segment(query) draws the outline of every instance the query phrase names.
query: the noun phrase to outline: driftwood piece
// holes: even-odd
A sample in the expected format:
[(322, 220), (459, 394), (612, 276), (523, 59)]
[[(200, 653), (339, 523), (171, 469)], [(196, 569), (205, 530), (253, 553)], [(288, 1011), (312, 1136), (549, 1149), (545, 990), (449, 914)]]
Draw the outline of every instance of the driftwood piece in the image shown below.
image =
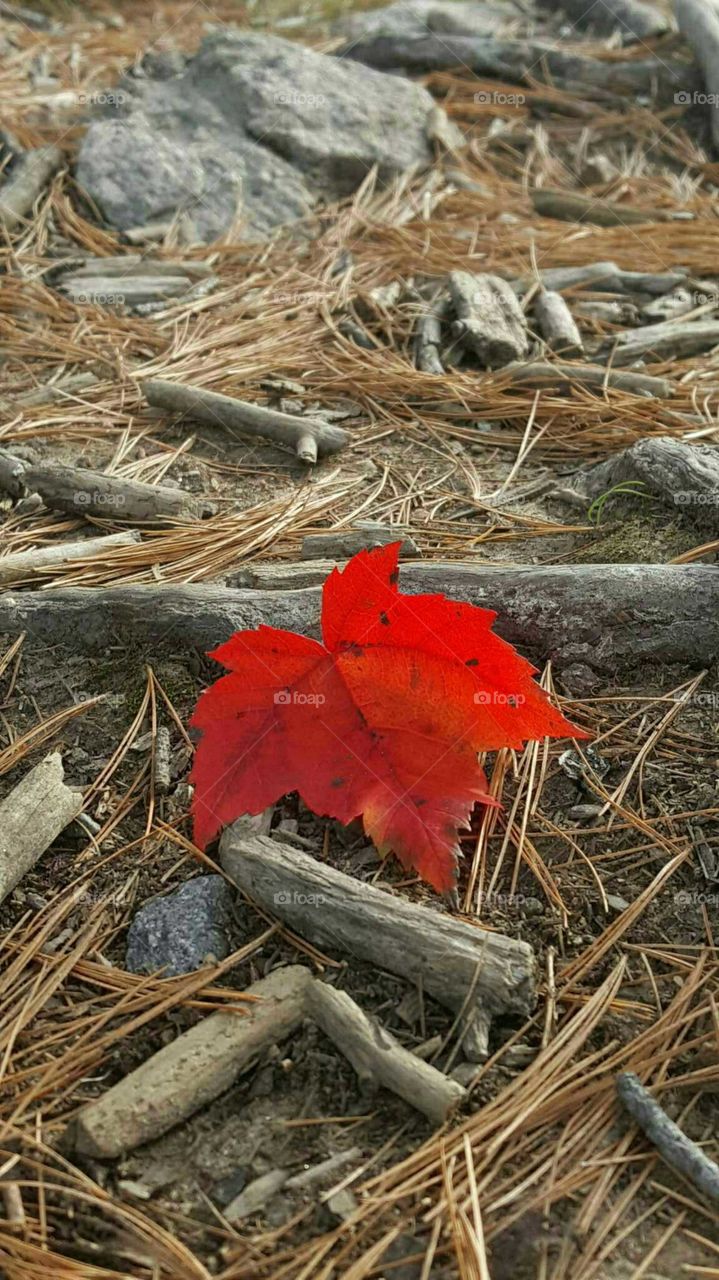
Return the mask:
[(343, 429), (314, 418), (304, 418), (279, 412), (200, 388), (159, 380), (148, 380), (141, 385), (149, 404), (173, 413), (182, 413), (209, 425), (233, 428), (246, 434), (258, 434), (292, 447), (302, 461), (313, 462), (320, 456), (338, 451), (348, 443), (348, 435)]
[(14, 413), (18, 407), (27, 408), (49, 402), (60, 401), (98, 384), (101, 380), (97, 375), (89, 371), (85, 371), (70, 375), (53, 383), (44, 384), (19, 393), (10, 397), (0, 397), (0, 408)]
[(579, 193), (557, 189), (543, 188), (532, 192), (532, 204), (540, 216), (568, 222), (587, 223), (604, 227), (643, 224), (667, 220), (668, 216), (665, 210), (639, 210), (630, 206), (611, 203), (599, 198), (595, 195), (587, 196)]
[(601, 365), (577, 365), (543, 362), (532, 363), (509, 367), (501, 372), (509, 374), (513, 385), (526, 385), (545, 386), (553, 384), (560, 388), (574, 383), (581, 386), (602, 390), (605, 386), (638, 395), (667, 398), (674, 394), (675, 389), (669, 380), (653, 377), (632, 371), (623, 372), (605, 368)]
[(362, 550), (386, 545), (401, 540), (401, 554), (419, 556), (419, 549), (406, 528), (383, 524), (377, 521), (356, 521), (353, 530), (335, 530), (324, 533), (306, 535), (303, 540), (300, 553), (303, 560), (320, 559), (344, 560), (350, 558)]
[(707, 445), (691, 444), (669, 437), (650, 437), (641, 440), (619, 453), (581, 473), (575, 479), (575, 485), (591, 496), (597, 496), (628, 480), (642, 483), (647, 493), (652, 493), (666, 503), (686, 511), (696, 522), (716, 528), (719, 521), (719, 449)]
[(50, 178), (60, 169), (64, 159), (62, 151), (57, 146), (47, 146), (27, 151), (14, 165), (10, 177), (0, 188), (0, 225), (8, 231), (13, 231), (19, 228), (30, 213)]
[(77, 1152), (106, 1160), (155, 1139), (223, 1092), (267, 1050), (294, 1030), (305, 1014), (305, 992), (312, 979), (310, 971), (301, 965), (278, 969), (248, 988), (247, 995), (259, 998), (246, 1015), (217, 1011), (176, 1038), (100, 1097), (86, 1105), (73, 1122), (70, 1136)]
[(636, 304), (627, 300), (585, 300), (576, 301), (573, 306), (574, 314), (584, 319), (617, 325), (633, 325), (639, 323), (639, 309)]
[(603, 35), (609, 35), (616, 31), (620, 33), (624, 41), (641, 40), (662, 35), (669, 29), (670, 25), (665, 15), (644, 0), (603, 0), (599, 3), (594, 0), (543, 0), (552, 9), (561, 9), (579, 28), (590, 28)]
[(362, 1081), (392, 1091), (413, 1107), (422, 1112), (433, 1125), (442, 1125), (466, 1097), (466, 1091), (436, 1068), (409, 1052), (375, 1019), (367, 1015), (348, 994), (317, 980), (307, 990), (308, 1013), (349, 1061)]
[(425, 310), (418, 316), (415, 327), (413, 343), (413, 353), (416, 367), (424, 372), (442, 376), (445, 372), (441, 357), (442, 345), (442, 324), (448, 310), (448, 299), (440, 297), (429, 304)]
[(22, 460), (3, 450), (0, 450), (0, 491), (7, 494), (14, 499), (22, 497), (26, 491), (24, 480), (26, 465)]
[(550, 349), (570, 359), (579, 358), (583, 355), (584, 349), (581, 336), (568, 305), (560, 293), (543, 289), (537, 296), (534, 303), (534, 312), (539, 331)]
[(345, 951), (415, 983), (421, 981), (424, 990), (465, 1019), (464, 1045), (467, 1056), (479, 1059), (485, 1056), (490, 1019), (503, 1013), (527, 1016), (534, 1003), (534, 957), (529, 945), (403, 900), (351, 877), (295, 849), (265, 837), (249, 835), (243, 825), (227, 829), (221, 840), (221, 862), (228, 875), (255, 901), (283, 919), (301, 936), (323, 946)]
[(712, 136), (715, 148), (719, 149), (719, 8), (710, 0), (674, 0), (674, 10), (680, 32), (688, 43), (703, 73), (710, 114)]
[(719, 320), (667, 322), (647, 326), (634, 330), (627, 330), (613, 335), (605, 341), (597, 356), (598, 360), (605, 359), (615, 365), (626, 365), (638, 360), (645, 360), (659, 362), (670, 359), (684, 359), (704, 352), (719, 345)]
[(662, 92), (682, 86), (686, 79), (686, 70), (679, 62), (675, 65), (652, 58), (641, 60), (596, 59), (564, 51), (549, 41), (456, 35), (443, 32), (412, 36), (377, 34), (354, 40), (336, 52), (339, 56), (351, 58), (381, 70), (402, 68), (411, 73), (437, 71), (458, 67), (476, 74), (521, 83), (530, 75), (535, 80), (547, 80), (551, 83), (571, 81), (579, 87), (652, 94), (656, 87)]
[(669, 1118), (635, 1073), (625, 1072), (617, 1076), (616, 1085), (619, 1100), (624, 1108), (656, 1148), (665, 1163), (688, 1180), (715, 1205), (719, 1205), (719, 1166)]
[[(551, 659), (557, 669), (579, 662), (610, 676), (649, 662), (680, 662), (695, 670), (714, 663), (719, 645), (719, 567), (709, 565), (601, 564), (543, 566), (484, 566), (421, 562), (400, 566), (400, 586), (404, 591), (436, 593), (497, 611), (496, 632), (540, 664)], [(0, 634), (15, 636), (26, 630), (35, 642), (67, 646), (71, 652), (95, 652), (132, 643), (150, 647), (211, 649), (238, 630), (268, 625), (317, 636), (320, 610), (320, 590), (241, 590), (211, 585), (152, 585), (88, 589), (54, 588), (39, 592), (0, 592)]]
[(143, 276), (132, 274), (125, 278), (120, 275), (102, 277), (98, 276), (73, 275), (64, 277), (57, 287), (70, 301), (80, 304), (118, 306), (136, 306), (144, 303), (164, 300), (182, 295), (192, 287), (193, 283), (187, 275), (148, 275)]
[(529, 345), (526, 318), (510, 285), (505, 281), (493, 275), (476, 275), (463, 271), (450, 272), (448, 283), (452, 304), (456, 317), (452, 325), (453, 332), (478, 358), (486, 368), (500, 367), (528, 355)]
[(150, 484), (117, 476), (59, 464), (47, 464), (25, 467), (23, 479), (28, 491), (38, 493), (46, 506), (80, 517), (92, 516), (120, 523), (154, 524), (165, 519), (180, 519), (203, 518), (213, 513), (215, 506), (203, 499), (196, 499), (182, 490)]
[[(588, 291), (623, 294), (646, 293), (659, 296), (681, 286), (687, 279), (687, 271), (659, 273), (635, 272), (621, 269), (611, 260), (579, 266), (549, 268), (539, 273), (539, 279), (545, 288), (561, 292), (567, 289), (578, 288)], [(532, 275), (511, 280), (512, 287), (521, 296), (535, 284), (536, 276)]]
[(643, 321), (650, 324), (661, 323), (676, 319), (691, 312), (697, 307), (696, 294), (691, 292), (688, 288), (683, 287), (661, 297), (653, 299), (641, 307), (641, 316)]
[[(168, 277), (185, 276), (197, 279), (206, 278), (214, 274), (211, 265), (203, 260), (156, 258), (141, 254), (128, 254), (98, 257), (73, 258), (70, 262), (72, 278), (122, 277), (123, 279), (139, 276)], [(52, 268), (53, 275), (57, 275), (58, 265)]]
[(92, 557), (102, 556), (104, 552), (119, 547), (136, 544), (142, 539), (139, 531), (131, 530), (96, 538), (81, 539), (71, 542), (46, 544), (30, 551), (16, 553), (0, 558), (0, 586), (6, 586), (12, 583), (32, 582), (45, 574), (47, 570), (58, 568)]
[(81, 812), (83, 801), (82, 792), (65, 784), (62, 760), (59, 752), (53, 752), (26, 774), (0, 804), (0, 903), (13, 890), (22, 878), (35, 864), (62, 830)]

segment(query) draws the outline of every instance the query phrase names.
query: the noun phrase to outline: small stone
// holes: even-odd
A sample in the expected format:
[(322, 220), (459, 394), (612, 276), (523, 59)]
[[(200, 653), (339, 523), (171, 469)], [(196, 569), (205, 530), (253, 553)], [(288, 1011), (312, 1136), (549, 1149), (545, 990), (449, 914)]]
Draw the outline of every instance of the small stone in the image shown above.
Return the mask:
[(330, 1213), (344, 1221), (351, 1217), (358, 1207), (358, 1202), (352, 1191), (346, 1188), (337, 1192), (327, 1200), (326, 1206)]
[(133, 920), (128, 933), (126, 967), (131, 972), (155, 972), (162, 969), (165, 976), (175, 976), (191, 972), (201, 967), (210, 955), (223, 960), (229, 953), (228, 928), (232, 917), (233, 891), (221, 875), (207, 875), (192, 879), (168, 896), (154, 899), (141, 908)]
[(607, 894), (606, 897), (607, 904), (610, 909), (617, 912), (621, 912), (629, 908), (630, 904), (626, 899), (618, 895), (612, 894)]
[(229, 1175), (219, 1180), (213, 1187), (212, 1198), (218, 1206), (223, 1207), (239, 1196), (247, 1184), (247, 1167), (239, 1167)]

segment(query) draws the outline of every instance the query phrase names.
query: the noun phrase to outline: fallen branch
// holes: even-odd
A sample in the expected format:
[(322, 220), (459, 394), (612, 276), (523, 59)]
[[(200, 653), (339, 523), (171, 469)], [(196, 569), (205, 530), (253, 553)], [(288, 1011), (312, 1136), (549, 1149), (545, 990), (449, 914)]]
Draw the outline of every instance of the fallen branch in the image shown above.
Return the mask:
[(578, 365), (542, 362), (533, 362), (528, 364), (508, 367), (501, 372), (508, 374), (513, 385), (528, 385), (545, 386), (549, 384), (567, 388), (571, 382), (584, 387), (603, 389), (607, 387), (635, 394), (669, 399), (674, 393), (674, 386), (666, 379), (653, 377), (634, 371), (621, 372), (598, 365)]
[(534, 312), (539, 332), (551, 350), (562, 354), (569, 359), (580, 358), (584, 353), (582, 338), (568, 306), (561, 294), (553, 291), (541, 290), (534, 302)]
[(59, 753), (53, 752), (26, 774), (0, 804), (0, 904), (39, 859), (60, 833), (81, 811), (83, 802), (82, 792), (65, 785), (62, 760)]
[(719, 1205), (719, 1166), (670, 1119), (633, 1072), (624, 1072), (617, 1076), (616, 1085), (618, 1097), (624, 1108), (655, 1147), (666, 1164), (688, 1180), (715, 1205)]
[(574, 483), (591, 497), (597, 496), (626, 481), (640, 482), (647, 493), (654, 494), (666, 503), (681, 509), (698, 522), (708, 524), (715, 528), (719, 519), (719, 450), (712, 446), (691, 444), (669, 437), (650, 437), (639, 441), (627, 449), (579, 474)]
[(279, 969), (249, 987), (246, 995), (259, 998), (249, 1006), (247, 1015), (217, 1011), (176, 1038), (100, 1097), (86, 1105), (72, 1123), (68, 1136), (78, 1153), (108, 1160), (158, 1137), (222, 1093), (265, 1052), (295, 1029), (305, 1015), (305, 991), (312, 979), (310, 971), (301, 965)]
[(536, 211), (543, 217), (570, 222), (583, 222), (604, 227), (643, 224), (660, 221), (667, 221), (669, 216), (665, 210), (638, 210), (629, 206), (607, 202), (594, 195), (586, 196), (575, 192), (542, 188), (532, 192), (532, 202)]
[(464, 1088), (427, 1062), (423, 1061), (404, 1048), (377, 1020), (368, 1016), (348, 994), (316, 980), (307, 989), (307, 1001), (309, 1014), (349, 1061), (362, 1081), (388, 1089), (425, 1115), (433, 1125), (442, 1125), (466, 1097)]
[[(400, 567), (400, 586), (408, 592), (434, 592), (497, 611), (496, 632), (537, 662), (552, 661), (558, 669), (580, 661), (598, 672), (614, 675), (643, 662), (683, 662), (694, 670), (714, 663), (719, 645), (719, 568), (711, 565), (601, 564), (511, 567), (437, 563), (411, 563)], [(71, 652), (95, 652), (129, 644), (200, 649), (212, 649), (236, 631), (267, 625), (318, 635), (320, 590), (241, 590), (213, 585), (165, 585), (120, 586), (94, 589), (54, 588), (39, 592), (7, 592), (0, 594), (0, 633), (14, 638), (25, 630), (35, 642), (67, 646)]]
[(214, 512), (214, 506), (205, 500), (193, 498), (182, 490), (150, 484), (80, 468), (55, 464), (27, 466), (22, 476), (28, 492), (37, 492), (48, 507), (79, 517), (89, 516), (124, 523), (155, 524), (165, 519), (181, 519), (204, 518)]
[[(631, 294), (636, 293), (648, 293), (654, 296), (660, 296), (686, 283), (687, 272), (648, 273), (623, 270), (610, 260), (574, 267), (549, 268), (538, 273), (539, 280), (545, 288), (557, 291), (574, 288), (605, 293)], [(516, 278), (510, 282), (513, 288), (520, 296), (536, 284), (537, 275)]]
[(452, 1011), (465, 1014), (464, 1045), (466, 1056), (479, 1060), (486, 1056), (490, 1019), (503, 1014), (527, 1016), (534, 1004), (534, 960), (531, 948), (526, 944), (413, 904), (351, 877), (295, 849), (262, 836), (252, 836), (241, 823), (226, 830), (221, 842), (221, 862), (228, 875), (255, 901), (289, 923), (300, 936), (335, 950), (345, 951), (415, 983), (421, 981), (423, 989)]
[(47, 146), (28, 151), (14, 164), (10, 177), (0, 188), (0, 225), (10, 232), (20, 227), (42, 193), (48, 181), (62, 166), (64, 159), (63, 154), (57, 146)]
[(623, 331), (606, 340), (596, 358), (608, 360), (615, 365), (626, 365), (642, 359), (658, 362), (670, 359), (684, 359), (704, 352), (719, 345), (719, 319), (705, 321), (665, 322), (636, 329)]
[(383, 524), (377, 521), (356, 521), (352, 529), (342, 530), (334, 530), (323, 533), (306, 535), (303, 540), (300, 553), (304, 560), (318, 559), (345, 560), (362, 550), (382, 546), (393, 542), (402, 541), (401, 554), (419, 555), (419, 549), (405, 528)]
[(689, 45), (702, 70), (711, 111), (710, 118), (714, 146), (719, 149), (719, 9), (707, 0), (674, 0), (674, 11), (680, 31)]
[(348, 443), (348, 435), (343, 429), (312, 418), (304, 418), (275, 411), (199, 388), (160, 380), (149, 380), (141, 386), (149, 404), (174, 413), (182, 413), (209, 425), (229, 427), (245, 433), (265, 436), (293, 448), (302, 461), (313, 462), (320, 456), (338, 451)]
[(12, 583), (32, 582), (46, 573), (48, 569), (61, 568), (71, 563), (97, 557), (117, 547), (137, 544), (142, 538), (138, 531), (132, 530), (96, 538), (81, 539), (68, 543), (50, 543), (29, 551), (16, 553), (0, 558), (0, 586), (6, 586)]
[(441, 358), (442, 342), (442, 324), (448, 309), (448, 299), (440, 297), (436, 299), (418, 316), (415, 327), (413, 346), (414, 359), (416, 367), (424, 372), (437, 375), (443, 375), (445, 371)]
[(21, 498), (26, 491), (23, 479), (27, 465), (20, 459), (0, 449), (0, 490), (14, 499)]
[(70, 301), (80, 304), (117, 306), (121, 305), (131, 307), (150, 302), (159, 301), (180, 296), (192, 289), (193, 281), (187, 275), (153, 275), (149, 273), (144, 276), (132, 274), (124, 278), (118, 275), (104, 277), (78, 274), (65, 276), (57, 287)]
[(478, 358), (485, 368), (496, 368), (525, 357), (529, 348), (526, 318), (510, 285), (505, 281), (493, 275), (476, 275), (463, 271), (450, 272), (448, 283), (452, 304), (456, 317), (452, 325), (453, 332)]

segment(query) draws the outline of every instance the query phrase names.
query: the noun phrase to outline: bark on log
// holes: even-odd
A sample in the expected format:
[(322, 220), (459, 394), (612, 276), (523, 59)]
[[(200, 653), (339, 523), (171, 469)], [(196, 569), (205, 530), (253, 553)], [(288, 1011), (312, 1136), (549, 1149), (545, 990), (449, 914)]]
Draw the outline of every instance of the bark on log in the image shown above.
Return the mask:
[(252, 837), (242, 825), (227, 829), (221, 840), (221, 862), (228, 875), (255, 901), (283, 919), (302, 937), (335, 950), (340, 949), (416, 983), (421, 980), (423, 989), (448, 1008), (467, 1017), (464, 1045), (467, 1056), (480, 1059), (485, 1055), (490, 1019), (504, 1013), (527, 1016), (534, 1002), (534, 955), (526, 944), (414, 904), (351, 877), (287, 845), (259, 836)]
[(593, 0), (543, 0), (548, 7), (561, 10), (579, 27), (593, 29), (599, 34), (610, 35), (615, 31), (619, 31), (625, 42), (650, 38), (664, 34), (671, 27), (666, 16), (643, 0), (601, 0), (601, 4)]
[[(608, 676), (636, 668), (636, 664), (678, 662), (695, 669), (714, 664), (719, 647), (719, 568), (711, 565), (607, 564), (508, 567), (418, 563), (400, 566), (400, 586), (404, 591), (437, 593), (498, 611), (496, 632), (540, 664), (551, 658), (558, 669), (580, 662)], [(15, 636), (27, 630), (30, 641), (67, 646), (71, 652), (94, 652), (131, 642), (167, 651), (186, 648), (213, 649), (236, 630), (251, 629), (263, 624), (318, 636), (321, 592), (317, 589), (285, 591), (239, 590), (209, 585), (133, 585), (99, 589), (55, 588), (40, 592), (7, 592), (0, 594), (0, 634)]]
[(586, 196), (579, 193), (556, 189), (542, 188), (532, 192), (532, 203), (539, 216), (575, 223), (586, 223), (605, 227), (643, 224), (669, 220), (665, 210), (641, 210), (625, 205), (608, 202), (594, 195)]
[(72, 1123), (68, 1136), (78, 1153), (108, 1160), (158, 1137), (222, 1093), (269, 1048), (292, 1032), (305, 1015), (305, 992), (313, 976), (304, 966), (292, 966), (276, 970), (247, 989), (247, 995), (261, 997), (258, 1003), (248, 1005), (248, 1015), (215, 1012), (156, 1053), (99, 1098), (87, 1104)]
[(539, 332), (551, 350), (562, 354), (569, 359), (579, 359), (584, 353), (582, 338), (568, 305), (560, 293), (543, 289), (537, 296), (534, 303), (534, 311)]
[(719, 319), (704, 321), (666, 322), (636, 329), (623, 331), (607, 339), (597, 355), (597, 359), (611, 361), (612, 365), (626, 365), (644, 359), (658, 363), (670, 359), (683, 359), (700, 354), (719, 345)]
[(533, 362), (528, 364), (508, 367), (501, 372), (509, 374), (513, 385), (541, 385), (553, 384), (560, 388), (573, 383), (586, 387), (602, 389), (606, 386), (634, 394), (663, 398), (670, 398), (675, 392), (673, 385), (666, 379), (653, 377), (632, 371), (623, 372), (605, 368), (601, 365), (575, 365), (559, 363)]
[(719, 149), (719, 7), (710, 0), (674, 0), (674, 10), (680, 32), (684, 36), (703, 72), (707, 96), (710, 100), (710, 116), (712, 135), (715, 148)]
[(650, 438), (639, 441), (627, 449), (575, 477), (575, 485), (591, 496), (596, 496), (627, 480), (641, 482), (648, 493), (653, 493), (668, 504), (685, 511), (694, 521), (715, 529), (719, 523), (719, 449), (711, 446), (690, 444), (668, 437)]
[(527, 356), (529, 345), (526, 318), (510, 285), (505, 281), (493, 275), (476, 275), (463, 271), (456, 271), (449, 274), (448, 283), (452, 304), (457, 317), (452, 326), (453, 331), (487, 368), (499, 367)]
[(679, 63), (674, 65), (654, 59), (638, 60), (597, 59), (563, 51), (548, 41), (430, 33), (418, 36), (372, 35), (352, 42), (337, 51), (339, 57), (348, 57), (381, 70), (404, 69), (412, 74), (458, 68), (481, 76), (496, 77), (505, 81), (521, 83), (531, 74), (533, 80), (570, 81), (585, 87), (639, 93), (652, 93), (656, 87), (662, 92), (681, 87), (686, 79), (686, 69)]
[(634, 1073), (625, 1071), (617, 1077), (616, 1085), (619, 1098), (624, 1108), (654, 1145), (665, 1163), (696, 1186), (715, 1206), (719, 1206), (719, 1166), (670, 1119)]
[[(195, 387), (159, 380), (148, 380), (141, 385), (149, 404), (174, 413), (182, 413), (209, 425), (230, 427), (246, 434), (264, 436), (294, 448), (301, 460), (312, 461), (317, 457), (336, 452), (348, 444), (348, 435), (344, 430), (317, 419), (297, 417)], [(308, 436), (315, 440), (315, 458), (310, 457), (307, 445)]]
[(121, 523), (155, 524), (166, 519), (181, 519), (204, 518), (214, 513), (214, 505), (203, 499), (197, 499), (181, 490), (146, 483), (75, 467), (56, 464), (26, 466), (23, 478), (28, 492), (37, 492), (48, 507), (79, 517), (91, 516)]
[(308, 1013), (350, 1062), (361, 1081), (388, 1089), (425, 1115), (433, 1125), (442, 1125), (466, 1097), (465, 1089), (436, 1068), (409, 1052), (375, 1019), (367, 1015), (348, 994), (320, 981), (315, 981), (309, 986), (307, 994)]
[(65, 785), (62, 760), (59, 753), (54, 752), (29, 771), (0, 804), (0, 904), (39, 859), (62, 830), (81, 812), (83, 801), (82, 792)]
[(64, 156), (57, 146), (47, 146), (28, 151), (14, 164), (10, 178), (0, 188), (0, 225), (10, 233), (22, 226), (27, 215), (31, 213), (36, 202), (49, 180), (62, 167)]
[(306, 535), (303, 540), (300, 553), (303, 560), (320, 559), (347, 560), (362, 550), (386, 545), (398, 541), (402, 543), (401, 554), (418, 556), (420, 550), (405, 528), (383, 524), (377, 521), (357, 521), (353, 529), (347, 530), (335, 530), (324, 533)]
[(96, 538), (82, 539), (66, 543), (51, 543), (30, 551), (16, 553), (0, 558), (0, 586), (25, 582), (32, 583), (45, 574), (48, 569), (54, 569), (93, 557), (102, 556), (104, 552), (114, 548), (137, 544), (142, 538), (138, 531), (132, 530)]

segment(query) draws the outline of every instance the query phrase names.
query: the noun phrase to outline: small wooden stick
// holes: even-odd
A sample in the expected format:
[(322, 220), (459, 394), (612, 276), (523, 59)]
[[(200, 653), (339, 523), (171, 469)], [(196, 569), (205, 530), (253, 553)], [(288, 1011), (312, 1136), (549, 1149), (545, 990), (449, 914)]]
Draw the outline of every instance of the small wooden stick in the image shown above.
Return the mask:
[(656, 1148), (663, 1160), (678, 1173), (688, 1179), (703, 1194), (715, 1204), (719, 1206), (719, 1166), (670, 1119), (642, 1083), (635, 1073), (625, 1072), (617, 1076), (616, 1085), (619, 1101)]
[(20, 552), (0, 558), (0, 586), (26, 581), (31, 582), (50, 569), (59, 568), (90, 557), (96, 557), (113, 548), (137, 544), (142, 538), (136, 529), (119, 533), (95, 538), (81, 539), (71, 542), (53, 543), (41, 546), (32, 551)]
[(565, 300), (561, 294), (553, 291), (542, 290), (537, 296), (534, 303), (534, 311), (539, 331), (551, 350), (558, 352), (571, 359), (581, 357), (584, 353), (581, 335)]
[(59, 752), (53, 752), (26, 774), (0, 805), (0, 904), (35, 864), (53, 841), (82, 809), (83, 801), (82, 792), (65, 785), (62, 760)]
[(529, 364), (509, 366), (501, 372), (508, 374), (513, 384), (545, 385), (552, 383), (560, 387), (573, 383), (586, 387), (600, 389), (605, 386), (638, 395), (644, 395), (661, 398), (670, 398), (674, 393), (674, 388), (668, 379), (654, 377), (630, 370), (624, 372), (597, 365), (533, 362)]
[(37, 492), (48, 507), (59, 509), (77, 517), (93, 516), (121, 523), (153, 524), (166, 519), (202, 518), (215, 512), (214, 505), (202, 499), (196, 499), (182, 490), (146, 483), (77, 467), (49, 464), (26, 467), (23, 478), (28, 491)]
[(338, 451), (348, 443), (348, 435), (343, 429), (320, 420), (290, 415), (196, 387), (156, 379), (143, 382), (142, 389), (149, 404), (176, 413), (183, 413), (199, 421), (215, 426), (231, 427), (246, 434), (262, 435), (292, 447), (302, 460), (310, 462), (320, 456)]
[(22, 225), (26, 217), (30, 213), (48, 181), (60, 168), (63, 163), (63, 154), (57, 146), (49, 146), (27, 151), (15, 165), (10, 178), (0, 189), (0, 225), (12, 232)]

